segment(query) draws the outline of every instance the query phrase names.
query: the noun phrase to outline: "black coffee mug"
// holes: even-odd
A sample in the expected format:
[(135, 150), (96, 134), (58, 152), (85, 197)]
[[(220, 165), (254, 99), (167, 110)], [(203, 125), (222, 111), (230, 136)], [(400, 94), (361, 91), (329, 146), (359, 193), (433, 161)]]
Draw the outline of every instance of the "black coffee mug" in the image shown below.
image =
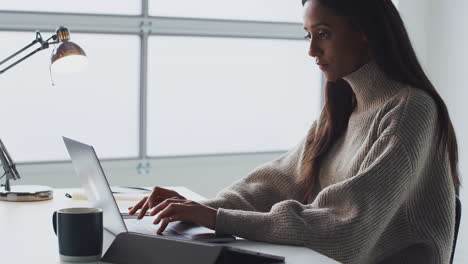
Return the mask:
[(54, 212), (53, 217), (53, 227), (58, 239), (60, 258), (63, 261), (77, 262), (84, 261), (96, 261), (101, 259), (103, 238), (103, 213), (101, 209), (97, 208), (65, 208)]

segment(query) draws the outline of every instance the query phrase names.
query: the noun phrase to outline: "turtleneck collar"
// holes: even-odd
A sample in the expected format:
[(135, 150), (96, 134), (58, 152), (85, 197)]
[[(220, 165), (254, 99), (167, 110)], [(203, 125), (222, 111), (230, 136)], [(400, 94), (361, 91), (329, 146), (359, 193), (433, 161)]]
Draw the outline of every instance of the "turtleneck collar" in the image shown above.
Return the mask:
[(356, 97), (357, 103), (355, 111), (360, 112), (382, 104), (389, 98), (397, 93), (401, 88), (403, 84), (389, 79), (384, 72), (380, 70), (379, 66), (372, 60), (347, 76), (342, 78), (349, 83)]

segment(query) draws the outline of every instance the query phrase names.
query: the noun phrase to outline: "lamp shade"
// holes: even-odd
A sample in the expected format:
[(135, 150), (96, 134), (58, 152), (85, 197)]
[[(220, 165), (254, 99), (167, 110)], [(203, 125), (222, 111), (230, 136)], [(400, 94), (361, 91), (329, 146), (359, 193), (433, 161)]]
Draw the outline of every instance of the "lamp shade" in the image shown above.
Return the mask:
[(81, 71), (87, 64), (88, 60), (84, 51), (79, 46), (74, 43), (67, 40), (63, 40), (55, 50), (52, 55), (51, 60), (51, 71), (59, 73), (71, 73)]

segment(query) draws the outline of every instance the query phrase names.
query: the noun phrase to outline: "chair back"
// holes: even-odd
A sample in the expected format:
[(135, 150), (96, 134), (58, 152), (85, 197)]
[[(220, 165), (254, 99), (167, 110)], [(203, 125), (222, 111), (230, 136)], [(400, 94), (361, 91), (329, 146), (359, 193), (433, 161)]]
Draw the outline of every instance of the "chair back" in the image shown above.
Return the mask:
[(457, 194), (456, 198), (455, 217), (455, 230), (453, 244), (452, 253), (450, 262), (451, 264), (453, 263), (454, 255), (456, 247), (457, 240), (459, 228), (461, 217), (461, 202)]

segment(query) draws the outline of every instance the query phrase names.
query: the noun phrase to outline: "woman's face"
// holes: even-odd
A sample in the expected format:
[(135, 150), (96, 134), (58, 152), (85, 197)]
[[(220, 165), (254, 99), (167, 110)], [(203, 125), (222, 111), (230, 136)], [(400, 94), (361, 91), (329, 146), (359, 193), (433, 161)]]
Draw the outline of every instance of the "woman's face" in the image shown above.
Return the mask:
[(308, 0), (304, 6), (304, 11), (303, 24), (310, 42), (309, 49), (309, 55), (315, 58), (316, 63), (324, 73), (328, 81), (334, 81), (343, 77), (353, 72), (369, 61), (369, 54), (367, 42), (364, 34), (351, 25), (347, 19), (336, 14), (332, 10), (320, 5), (319, 0)]

